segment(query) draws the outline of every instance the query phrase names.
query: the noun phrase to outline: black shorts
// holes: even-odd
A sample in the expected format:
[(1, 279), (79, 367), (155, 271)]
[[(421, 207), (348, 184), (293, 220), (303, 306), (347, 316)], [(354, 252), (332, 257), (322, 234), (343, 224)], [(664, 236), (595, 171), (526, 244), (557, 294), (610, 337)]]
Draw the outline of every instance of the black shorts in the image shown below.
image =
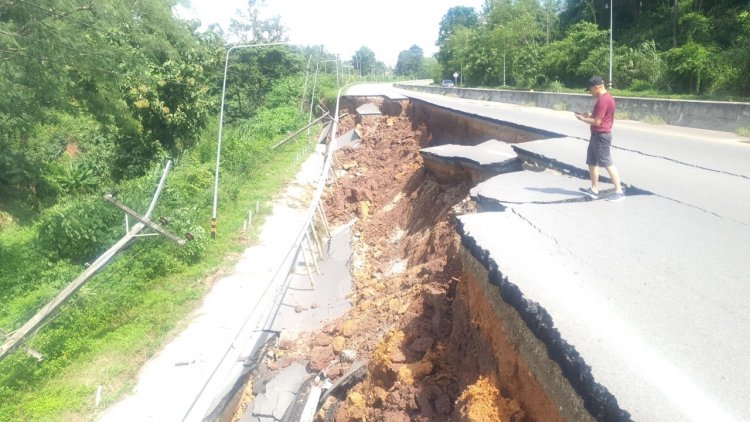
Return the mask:
[(612, 138), (611, 133), (592, 133), (588, 147), (586, 163), (588, 165), (594, 165), (605, 168), (613, 165), (610, 153), (610, 149)]

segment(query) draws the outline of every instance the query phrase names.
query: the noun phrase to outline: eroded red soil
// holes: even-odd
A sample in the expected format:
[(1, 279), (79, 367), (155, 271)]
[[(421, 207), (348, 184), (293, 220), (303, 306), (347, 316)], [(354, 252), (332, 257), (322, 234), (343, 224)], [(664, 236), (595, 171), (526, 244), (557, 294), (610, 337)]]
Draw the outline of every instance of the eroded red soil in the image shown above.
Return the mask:
[(339, 378), (351, 367), (352, 362), (341, 362), (340, 355), (343, 350), (356, 350), (356, 360), (368, 359), (366, 379), (342, 393), (330, 397), (316, 417), (320, 421), (528, 421), (520, 405), (501, 388), (497, 358), (475, 329), (476, 321), (470, 321), (465, 305), (454, 304), (462, 272), (459, 250), (459, 239), (454, 228), (453, 216), (473, 211), (467, 196), (471, 185), (469, 180), (443, 184), (423, 168), (419, 150), (429, 144), (431, 135), (426, 127), (412, 127), (407, 110), (397, 115), (365, 117), (356, 122), (352, 115), (341, 120), (339, 134), (356, 127), (362, 138), (357, 146), (336, 151), (335, 174), (324, 200), (324, 206), (332, 227), (355, 219), (353, 272), (355, 287), (351, 297), (352, 309), (347, 315), (327, 324), (321, 332), (302, 336), (296, 341), (283, 341), (276, 366), (294, 360), (308, 359), (310, 371), (322, 371), (332, 380)]

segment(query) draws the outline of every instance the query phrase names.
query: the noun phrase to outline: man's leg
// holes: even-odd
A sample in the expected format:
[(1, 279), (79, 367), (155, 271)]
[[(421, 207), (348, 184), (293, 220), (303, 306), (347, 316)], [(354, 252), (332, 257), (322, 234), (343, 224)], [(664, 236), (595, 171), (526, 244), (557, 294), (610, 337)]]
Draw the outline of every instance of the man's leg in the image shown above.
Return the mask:
[(619, 173), (614, 165), (611, 165), (607, 167), (606, 168), (615, 187), (615, 192), (619, 193), (623, 193), (622, 188), (620, 182), (620, 178)]
[(599, 172), (598, 167), (599, 166), (590, 164), (588, 165), (591, 184), (591, 189), (594, 193), (598, 193), (599, 191), (598, 181), (599, 179)]

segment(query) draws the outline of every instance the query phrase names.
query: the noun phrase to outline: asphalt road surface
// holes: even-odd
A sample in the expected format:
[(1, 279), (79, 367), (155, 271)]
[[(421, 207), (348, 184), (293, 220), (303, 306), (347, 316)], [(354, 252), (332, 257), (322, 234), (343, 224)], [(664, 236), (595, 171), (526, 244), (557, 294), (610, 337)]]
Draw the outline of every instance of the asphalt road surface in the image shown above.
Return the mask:
[(533, 311), (548, 315), (552, 324), (541, 328), (550, 348), (564, 346), (559, 365), (581, 358), (584, 366), (571, 369), (585, 399), (594, 402), (602, 398), (592, 393), (602, 386), (615, 402), (595, 403), (590, 407), (624, 412), (635, 420), (686, 421), (750, 420), (750, 314), (750, 146), (747, 139), (730, 133), (616, 120), (613, 132), (613, 157), (629, 194), (622, 202), (588, 201), (575, 189), (587, 187), (585, 157), (589, 128), (574, 118), (573, 113), (413, 92), (375, 84), (355, 88), (358, 95), (406, 96), (469, 116), (506, 122), (556, 134), (547, 139), (515, 145), (518, 154), (552, 165), (563, 172), (502, 174), (476, 187), (473, 193), (505, 205), (505, 212), (484, 212), (460, 217), (460, 229), (464, 245), (471, 244), (476, 254), (496, 265), (498, 289), (519, 288), (522, 302), (513, 305), (521, 315)]

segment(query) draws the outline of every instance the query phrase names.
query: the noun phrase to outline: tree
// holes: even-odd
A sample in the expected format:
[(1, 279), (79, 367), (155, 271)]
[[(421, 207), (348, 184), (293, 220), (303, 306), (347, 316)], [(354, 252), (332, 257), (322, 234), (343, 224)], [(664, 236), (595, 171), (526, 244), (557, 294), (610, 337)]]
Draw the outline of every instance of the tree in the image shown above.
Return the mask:
[[(4, 160), (0, 165), (0, 185), (38, 197), (46, 195), (45, 181), (72, 138), (60, 143), (52, 150), (42, 143), (38, 128), (45, 127), (51, 130), (66, 116), (80, 116), (81, 122), (92, 117), (101, 124), (98, 139), (108, 139), (97, 144), (96, 148), (132, 145), (134, 141), (150, 145), (140, 164), (141, 170), (152, 161), (161, 146), (177, 155), (182, 147), (188, 145), (205, 122), (204, 113), (208, 104), (200, 94), (206, 87), (205, 73), (202, 68), (194, 72), (167, 76), (175, 68), (209, 65), (213, 63), (204, 46), (193, 37), (194, 24), (174, 19), (169, 3), (159, 0), (145, 0), (137, 2), (102, 1), (81, 3), (62, 0), (49, 0), (43, 8), (28, 2), (3, 2), (0, 6), (0, 88), (5, 93), (0, 98), (0, 147), (22, 167)], [(164, 116), (172, 127), (182, 126), (178, 133), (166, 136), (164, 122), (147, 116), (129, 103), (131, 88), (150, 85), (163, 80), (154, 111), (170, 110)], [(191, 83), (190, 91), (180, 95), (177, 85)], [(75, 139), (81, 153), (86, 153), (86, 140)], [(126, 171), (128, 165), (122, 162), (118, 169)], [(112, 156), (104, 152), (101, 157)], [(100, 169), (110, 167), (95, 165)]]
[(473, 28), (477, 27), (479, 21), (477, 13), (474, 8), (463, 6), (457, 6), (449, 9), (447, 13), (443, 17), (440, 22), (438, 38), (436, 44), (437, 46), (442, 48), (450, 37), (459, 27), (468, 28)]
[(472, 75), (471, 79), (479, 83), (491, 85), (498, 85), (504, 82), (513, 84), (521, 80), (523, 85), (534, 86), (538, 83), (543, 83), (540, 79), (542, 71), (539, 61), (539, 46), (548, 43), (548, 38), (557, 33), (557, 20), (549, 16), (557, 7), (555, 1), (546, 1), (545, 8), (536, 0), (498, 0), (490, 4), (485, 13), (485, 25), (477, 31), (470, 54), (474, 57), (464, 73)]
[(244, 11), (240, 11), (237, 15), (239, 19), (232, 19), (229, 26), (228, 35), (231, 41), (238, 44), (270, 43), (283, 41), (286, 39), (285, 34), (285, 29), (281, 24), (279, 15), (265, 19), (261, 19), (259, 15), (263, 0), (247, 0), (248, 8)]
[(750, 11), (743, 11), (736, 14), (736, 20), (734, 26), (737, 30), (737, 36), (730, 46), (721, 55), (722, 62), (728, 64), (728, 68), (726, 72), (722, 72), (719, 76), (719, 83), (718, 88), (726, 92), (736, 92), (746, 96), (750, 95), (750, 79), (746, 76), (750, 74)]
[(608, 49), (607, 45), (608, 35), (606, 31), (599, 29), (597, 25), (587, 22), (582, 22), (572, 26), (564, 39), (553, 42), (544, 48), (544, 74), (550, 82), (556, 80), (572, 86), (579, 85), (593, 74), (603, 74), (606, 69), (607, 63), (606, 57)]
[(289, 47), (281, 46), (267, 47), (236, 50), (232, 57), (227, 74), (225, 116), (228, 120), (246, 118), (253, 116), (264, 99), (273, 87), (274, 82), (300, 72), (304, 66), (300, 56), (294, 53)]
[(622, 46), (616, 48), (615, 55), (618, 59), (616, 65), (617, 84), (619, 88), (629, 88), (635, 90), (641, 90), (656, 86), (661, 81), (664, 68), (662, 56), (658, 51), (653, 40), (642, 43), (636, 47)]
[(666, 54), (666, 59), (669, 79), (676, 86), (699, 94), (705, 86), (714, 78), (716, 52), (713, 48), (691, 41), (680, 47), (671, 49)]
[(395, 70), (396, 75), (416, 77), (424, 76), (423, 65), (424, 54), (422, 49), (416, 45), (412, 45), (408, 50), (402, 50), (399, 54)]
[(458, 27), (446, 41), (437, 54), (438, 61), (441, 66), (441, 73), (435, 80), (445, 79), (457, 71), (462, 73), (461, 77), (462, 82), (475, 83), (471, 56), (473, 51), (472, 46), (474, 43), (473, 37), (478, 33), (478, 29), (470, 29), (463, 27)]
[(371, 75), (375, 70), (376, 62), (375, 52), (364, 46), (356, 51), (352, 57), (352, 61), (353, 65), (360, 75)]

